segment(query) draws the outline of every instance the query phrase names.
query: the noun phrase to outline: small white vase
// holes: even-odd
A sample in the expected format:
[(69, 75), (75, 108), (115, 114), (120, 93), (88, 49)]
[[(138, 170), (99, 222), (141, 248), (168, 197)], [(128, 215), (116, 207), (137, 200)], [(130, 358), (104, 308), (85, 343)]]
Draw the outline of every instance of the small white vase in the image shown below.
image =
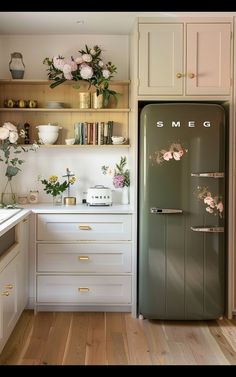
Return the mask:
[(125, 186), (122, 189), (121, 205), (122, 204), (126, 205), (129, 204), (129, 187)]

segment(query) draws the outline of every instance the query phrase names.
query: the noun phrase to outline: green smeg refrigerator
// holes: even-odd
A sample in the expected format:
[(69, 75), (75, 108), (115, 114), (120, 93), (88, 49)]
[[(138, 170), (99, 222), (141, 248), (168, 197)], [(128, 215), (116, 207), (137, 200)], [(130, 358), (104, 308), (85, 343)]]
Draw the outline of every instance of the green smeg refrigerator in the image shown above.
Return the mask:
[(139, 191), (138, 290), (138, 311), (144, 318), (155, 319), (186, 320), (216, 319), (225, 313), (225, 237), (226, 199), (225, 195), (226, 137), (225, 108), (219, 104), (182, 102), (180, 103), (155, 103), (142, 106), (139, 122)]

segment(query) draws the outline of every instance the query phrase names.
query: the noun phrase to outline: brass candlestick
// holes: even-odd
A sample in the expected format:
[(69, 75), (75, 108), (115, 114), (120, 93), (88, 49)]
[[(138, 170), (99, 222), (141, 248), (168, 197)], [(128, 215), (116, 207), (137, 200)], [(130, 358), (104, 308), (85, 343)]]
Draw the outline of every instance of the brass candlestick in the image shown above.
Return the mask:
[(71, 197), (70, 194), (70, 178), (75, 176), (75, 174), (70, 171), (68, 167), (66, 170), (66, 174), (64, 175), (63, 176), (63, 177), (67, 177), (68, 185), (67, 193), (67, 197), (64, 197), (64, 205), (76, 205), (76, 197)]

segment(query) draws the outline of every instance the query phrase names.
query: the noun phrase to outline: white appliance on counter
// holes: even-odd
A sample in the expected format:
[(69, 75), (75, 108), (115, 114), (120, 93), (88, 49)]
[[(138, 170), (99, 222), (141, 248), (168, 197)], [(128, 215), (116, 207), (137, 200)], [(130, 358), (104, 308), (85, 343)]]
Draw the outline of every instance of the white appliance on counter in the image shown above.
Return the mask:
[(94, 206), (107, 206), (112, 205), (112, 193), (111, 189), (102, 185), (95, 185), (95, 186), (88, 189), (87, 198), (87, 205)]

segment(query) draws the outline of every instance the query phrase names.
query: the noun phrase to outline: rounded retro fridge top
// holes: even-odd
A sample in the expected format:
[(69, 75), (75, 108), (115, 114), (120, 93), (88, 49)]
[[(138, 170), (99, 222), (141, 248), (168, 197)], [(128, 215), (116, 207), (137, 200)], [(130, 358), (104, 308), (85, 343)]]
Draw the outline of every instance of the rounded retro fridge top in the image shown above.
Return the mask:
[(149, 319), (171, 319), (175, 320), (196, 319), (213, 319), (225, 314), (225, 210), (226, 204), (225, 191), (225, 110), (221, 105), (209, 103), (158, 103), (145, 105), (140, 113), (139, 139), (139, 313)]

